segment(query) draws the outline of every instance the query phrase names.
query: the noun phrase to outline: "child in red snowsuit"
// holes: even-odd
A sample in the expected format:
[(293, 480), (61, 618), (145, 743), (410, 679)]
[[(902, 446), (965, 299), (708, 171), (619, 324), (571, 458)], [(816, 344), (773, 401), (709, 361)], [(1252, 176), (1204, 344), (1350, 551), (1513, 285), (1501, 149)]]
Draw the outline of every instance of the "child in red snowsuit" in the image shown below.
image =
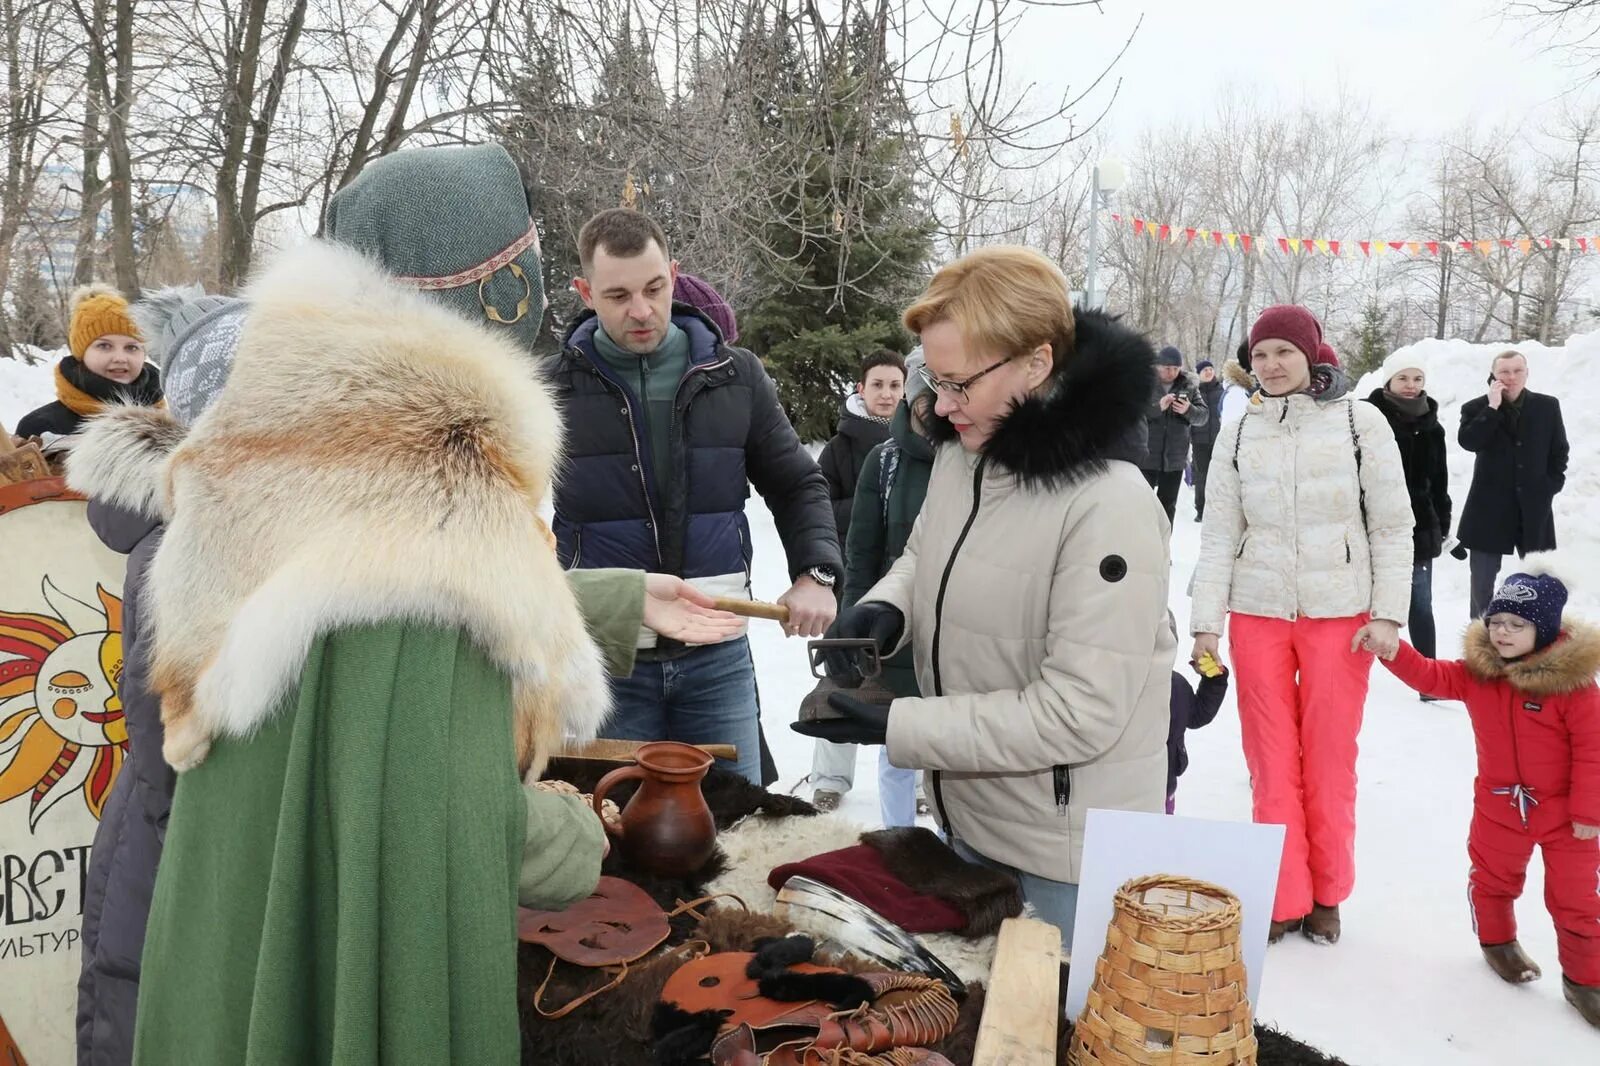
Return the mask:
[(1519, 983), (1539, 978), (1540, 970), (1517, 943), (1513, 905), (1523, 889), (1525, 869), (1537, 844), (1545, 862), (1546, 905), (1556, 925), (1565, 996), (1591, 1025), (1600, 1026), (1600, 764), (1600, 691), (1594, 678), (1600, 666), (1600, 631), (1562, 616), (1568, 590), (1555, 576), (1532, 567), (1507, 578), (1489, 605), (1484, 621), (1468, 628), (1462, 661), (1445, 663), (1425, 658), (1405, 643), (1386, 667), (1418, 693), (1466, 702), (1475, 736), (1478, 760), (1473, 816), (1469, 836), (1469, 897), (1474, 927), (1488, 963), (1508, 982)]

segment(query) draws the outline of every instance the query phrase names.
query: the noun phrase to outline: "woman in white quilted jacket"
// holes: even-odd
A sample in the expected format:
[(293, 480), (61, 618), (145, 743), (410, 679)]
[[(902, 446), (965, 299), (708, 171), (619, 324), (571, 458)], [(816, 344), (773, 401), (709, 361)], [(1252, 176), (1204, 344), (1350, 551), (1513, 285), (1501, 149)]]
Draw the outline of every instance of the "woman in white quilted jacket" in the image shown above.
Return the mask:
[(1286, 826), (1271, 933), (1273, 943), (1294, 930), (1319, 943), (1333, 944), (1341, 933), (1339, 906), (1353, 891), (1357, 743), (1373, 656), (1393, 653), (1410, 600), (1412, 511), (1398, 448), (1382, 413), (1346, 395), (1349, 384), (1314, 315), (1301, 306), (1280, 305), (1265, 310), (1250, 332), (1251, 370), (1260, 384), (1243, 417), (1224, 426), (1216, 443), (1191, 614), (1195, 659), (1209, 652), (1220, 661), (1219, 641), (1227, 618), (1245, 755), (1252, 781), (1254, 821)]

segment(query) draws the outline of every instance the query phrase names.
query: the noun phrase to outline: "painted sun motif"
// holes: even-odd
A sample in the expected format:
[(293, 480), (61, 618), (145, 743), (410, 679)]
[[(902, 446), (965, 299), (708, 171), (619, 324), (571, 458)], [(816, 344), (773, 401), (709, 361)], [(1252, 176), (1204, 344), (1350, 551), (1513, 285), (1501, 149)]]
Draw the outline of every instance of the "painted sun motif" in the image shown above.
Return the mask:
[(41, 592), (54, 615), (0, 611), (0, 805), (27, 796), (29, 824), (35, 830), (46, 812), (76, 793), (97, 820), (127, 752), (128, 733), (119, 691), (123, 665), (121, 600), (97, 584), (98, 607), (62, 593), (47, 576)]

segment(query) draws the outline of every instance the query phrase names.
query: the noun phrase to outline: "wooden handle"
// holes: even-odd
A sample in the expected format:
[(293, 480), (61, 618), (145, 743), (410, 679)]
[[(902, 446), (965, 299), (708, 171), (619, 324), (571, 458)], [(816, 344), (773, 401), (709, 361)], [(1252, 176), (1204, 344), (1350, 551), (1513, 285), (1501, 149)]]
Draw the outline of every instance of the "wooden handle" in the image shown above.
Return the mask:
[(790, 617), (789, 609), (785, 606), (760, 601), (731, 598), (717, 598), (714, 604), (715, 608), (743, 617), (771, 620), (787, 624)]

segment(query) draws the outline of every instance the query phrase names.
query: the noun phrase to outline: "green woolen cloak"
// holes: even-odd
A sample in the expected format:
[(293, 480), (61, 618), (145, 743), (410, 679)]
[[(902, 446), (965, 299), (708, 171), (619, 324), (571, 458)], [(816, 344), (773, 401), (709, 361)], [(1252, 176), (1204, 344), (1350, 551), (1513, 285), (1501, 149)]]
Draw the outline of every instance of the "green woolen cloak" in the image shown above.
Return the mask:
[(478, 1066), (518, 1063), (515, 916), (519, 893), (531, 906), (563, 907), (590, 893), (599, 874), (600, 822), (574, 798), (524, 790), (513, 763), (510, 681), (458, 630), (392, 622), (325, 634), (312, 645), (299, 684), (254, 737), (217, 739), (206, 761), (179, 778), (148, 927), (135, 1042), (135, 1063), (276, 1066), (469, 1063)]

